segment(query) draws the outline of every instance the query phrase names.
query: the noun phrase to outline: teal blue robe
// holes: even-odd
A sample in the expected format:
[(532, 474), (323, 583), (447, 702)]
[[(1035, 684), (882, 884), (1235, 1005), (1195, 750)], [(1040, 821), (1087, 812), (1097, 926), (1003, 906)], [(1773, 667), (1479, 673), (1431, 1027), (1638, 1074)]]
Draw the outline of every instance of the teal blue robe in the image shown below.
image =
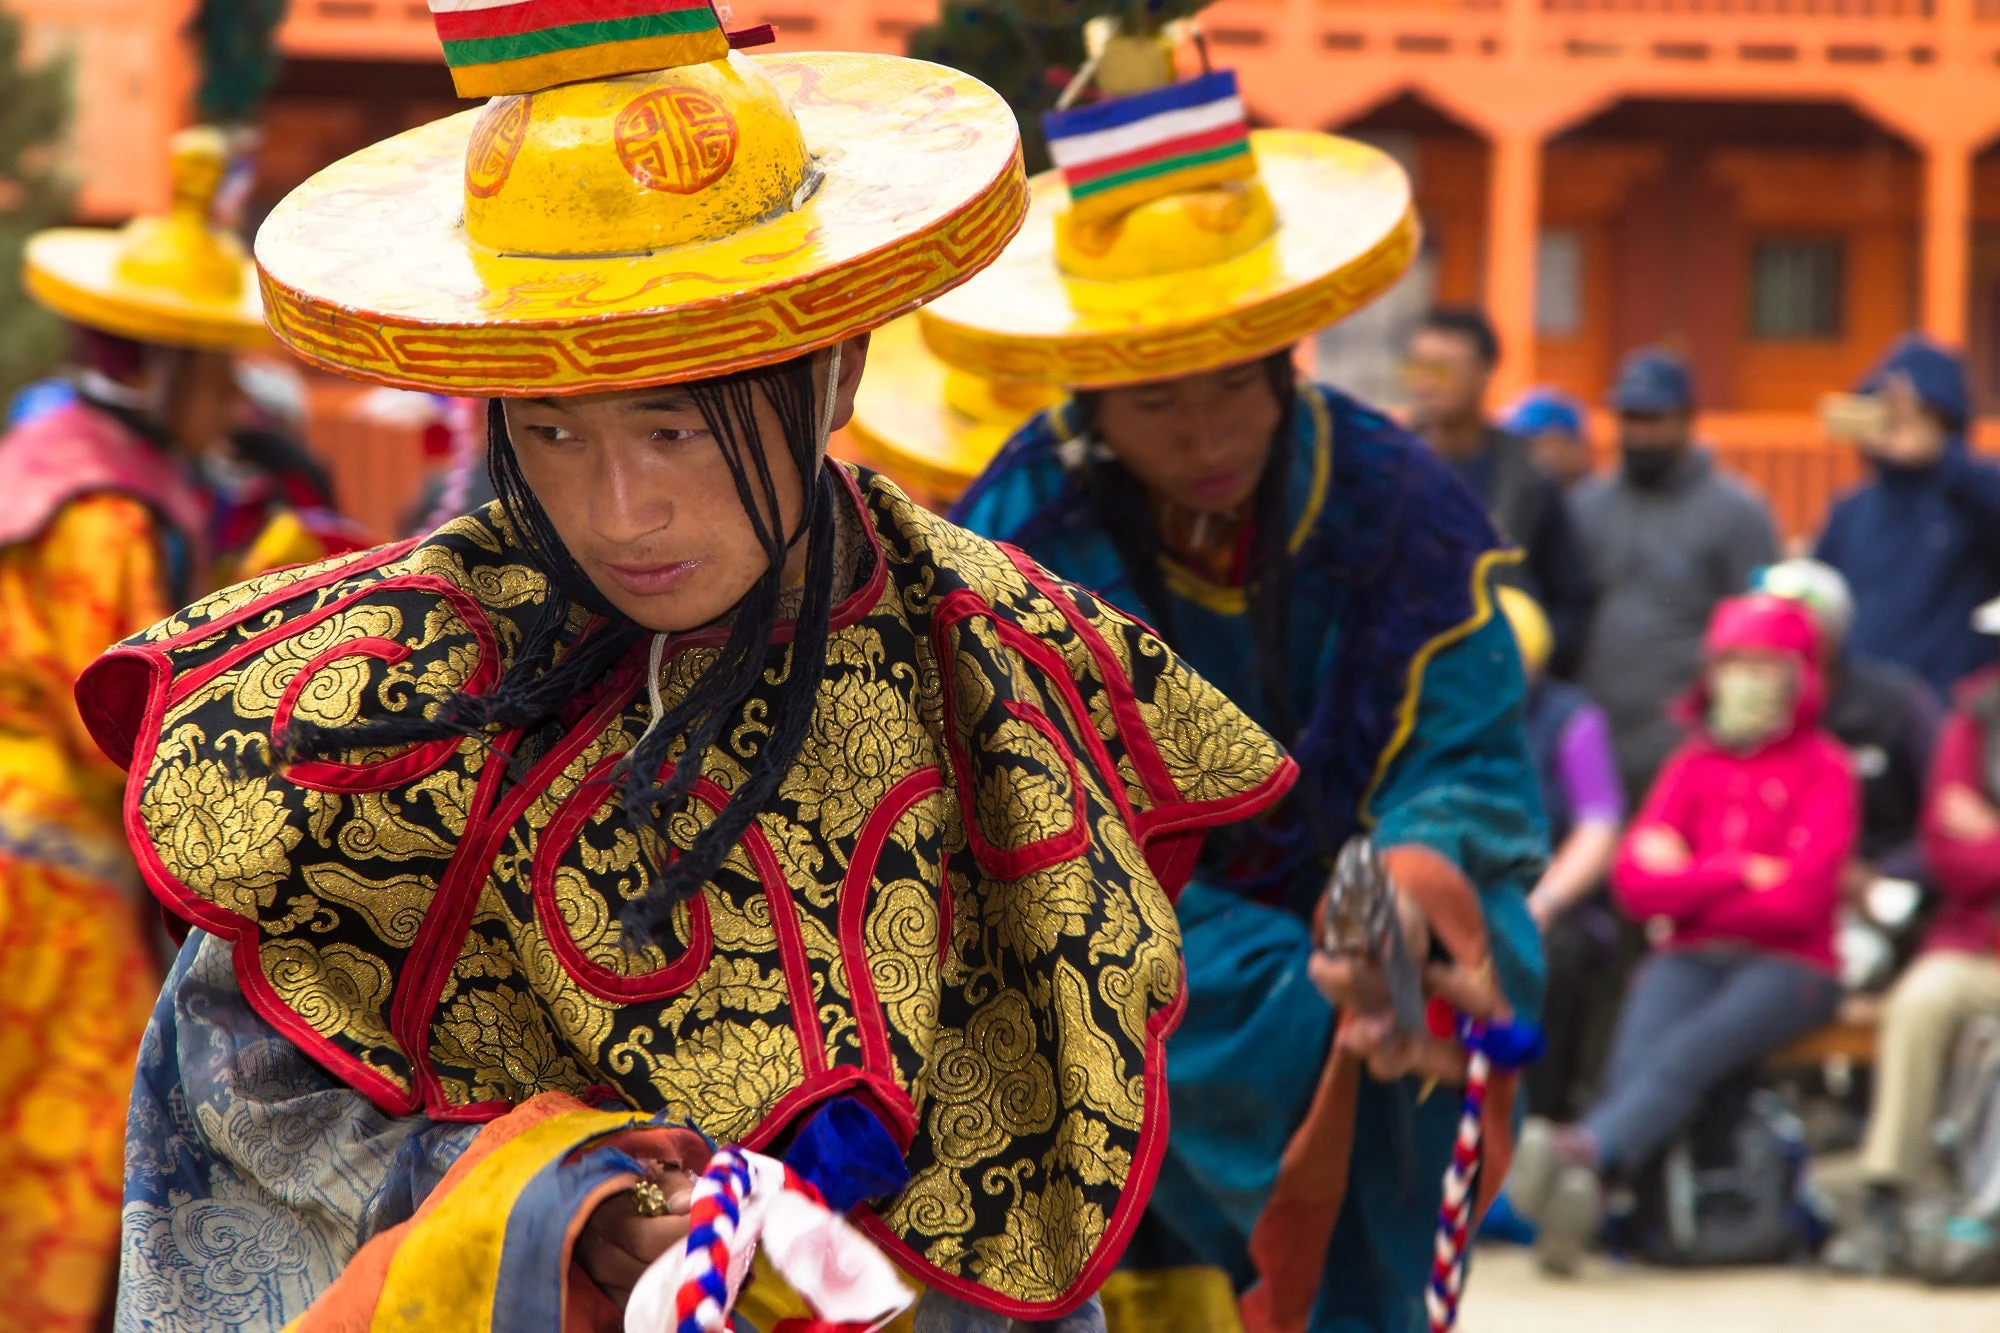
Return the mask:
[[(1302, 385), (1284, 453), (1291, 566), (1290, 715), (1302, 720), (1289, 743), (1303, 774), (1290, 813), (1254, 830), (1255, 854), (1203, 869), (1179, 899), (1189, 997), (1185, 1019), (1167, 1046), (1171, 1137), (1134, 1262), (1204, 1261), (1249, 1281), (1248, 1238), (1271, 1193), (1283, 1148), (1304, 1116), (1329, 1050), (1336, 1015), (1307, 979), (1308, 917), (1327, 877), (1327, 852), (1353, 831), (1370, 830), (1380, 846), (1425, 845), (1457, 865), (1480, 894), (1499, 982), (1518, 1016), (1538, 1015), (1543, 972), (1539, 941), (1524, 901), (1548, 854), (1537, 779), (1523, 733), (1525, 680), (1510, 629), (1495, 611), (1488, 581), (1495, 561), (1508, 558), (1476, 498), (1417, 440), (1379, 414), (1329, 388)], [(1413, 1333), (1422, 1328), (1435, 1221), (1458, 1113), (1457, 1097), (1363, 1079), (1349, 1182), (1312, 1321), (1312, 1333)], [(1018, 545), (1050, 569), (1142, 617), (1149, 616), (1098, 518), (1086, 484), (1094, 452), (1069, 405), (1044, 414), (1017, 433), (952, 514), (973, 531)], [(1174, 649), (1262, 723), (1270, 725), (1243, 594), (1169, 564), (1165, 575)]]

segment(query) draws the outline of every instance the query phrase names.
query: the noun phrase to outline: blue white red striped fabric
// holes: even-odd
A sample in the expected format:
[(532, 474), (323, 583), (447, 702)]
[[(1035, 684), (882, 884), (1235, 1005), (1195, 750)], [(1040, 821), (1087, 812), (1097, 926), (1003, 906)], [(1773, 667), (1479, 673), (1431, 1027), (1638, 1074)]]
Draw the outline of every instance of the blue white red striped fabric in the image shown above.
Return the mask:
[(1052, 157), (1068, 186), (1073, 210), (1081, 217), (1106, 216), (1123, 212), (1153, 198), (1255, 174), (1246, 114), (1233, 71), (1216, 71), (1160, 89), (1045, 115), (1044, 126)]

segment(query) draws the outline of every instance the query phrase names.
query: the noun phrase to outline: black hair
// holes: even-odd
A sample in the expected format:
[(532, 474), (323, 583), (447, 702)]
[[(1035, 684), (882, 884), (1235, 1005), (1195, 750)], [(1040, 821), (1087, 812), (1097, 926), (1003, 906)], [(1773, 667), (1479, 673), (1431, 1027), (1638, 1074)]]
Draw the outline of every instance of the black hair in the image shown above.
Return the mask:
[[(654, 718), (619, 772), (624, 810), (642, 845), (646, 887), (621, 916), (629, 947), (664, 944), (674, 908), (702, 891), (773, 794), (805, 742), (824, 675), (831, 614), (836, 492), (819, 458), (820, 402), (810, 357), (686, 385), (730, 469), (740, 501), (769, 562), (766, 571), (733, 610), (726, 642), (682, 699)], [(594, 586), (564, 544), (522, 472), (499, 400), (488, 404), (488, 468), (495, 492), (527, 560), (548, 579), (549, 597), (528, 626), (511, 665), (488, 694), (408, 700), (392, 715), (334, 729), (294, 720), (277, 744), (284, 759), (324, 758), (365, 747), (399, 746), (455, 736), (488, 737), (494, 730), (536, 728), (555, 720), (580, 694), (598, 684), (652, 635), (617, 611)], [(768, 735), (746, 763), (748, 774), (714, 818), (678, 857), (669, 856), (668, 822), (687, 809), (707, 751), (733, 726), (765, 671), (779, 614), (786, 552), (801, 538), (807, 542), (807, 575), (793, 639), (784, 654)], [(799, 532), (784, 534), (778, 493), (754, 414), (760, 394), (777, 416), (804, 490)], [(686, 747), (662, 779), (668, 753), (682, 740)]]
[[(1287, 742), (1296, 732), (1289, 687), (1291, 560), (1285, 498), (1297, 401), (1296, 374), (1289, 349), (1269, 355), (1262, 364), (1280, 410), (1265, 464), (1253, 494), (1249, 519), (1251, 532), (1244, 582), (1260, 690), (1268, 729)], [(1145, 487), (1113, 458), (1099, 458), (1090, 465), (1084, 484), (1099, 523), (1115, 549), (1141, 605), (1136, 608), (1170, 646), (1176, 646), (1177, 630), (1161, 564), (1161, 547), (1157, 523)], [(1097, 435), (1101, 392), (1079, 391), (1074, 396), (1079, 430), (1089, 437)]]
[(1479, 361), (1488, 369), (1496, 366), (1500, 358), (1500, 343), (1491, 322), (1482, 310), (1468, 306), (1440, 306), (1428, 311), (1419, 326), (1419, 330), (1440, 332), (1463, 337), (1470, 342)]

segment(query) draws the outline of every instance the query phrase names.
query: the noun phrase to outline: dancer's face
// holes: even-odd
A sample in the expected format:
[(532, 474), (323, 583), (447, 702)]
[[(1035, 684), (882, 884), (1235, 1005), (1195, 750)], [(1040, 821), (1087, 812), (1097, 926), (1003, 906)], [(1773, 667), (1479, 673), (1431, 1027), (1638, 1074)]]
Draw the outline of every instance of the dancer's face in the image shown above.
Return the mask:
[[(680, 386), (663, 387), (580, 397), (508, 400), (504, 411), (520, 470), (572, 556), (604, 597), (628, 618), (654, 632), (683, 632), (714, 622), (736, 606), (768, 569), (768, 559), (740, 499), (730, 467), (692, 396)], [(780, 419), (760, 388), (752, 388), (757, 432), (745, 449), (762, 451), (779, 500), (778, 529), (787, 536), (797, 531), (803, 507), (803, 482), (789, 452)], [(837, 429), (848, 421), (867, 353), (865, 336), (844, 345), (832, 426)], [(788, 582), (803, 574), (807, 545), (801, 538), (790, 547), (784, 573)], [(815, 414), (824, 403), (827, 357), (820, 356), (815, 367)], [(763, 505), (752, 456), (744, 458), (758, 503)]]
[(1281, 407), (1262, 359), (1202, 374), (1103, 391), (1094, 423), (1102, 442), (1132, 474), (1158, 496), (1190, 510), (1232, 514), (1250, 499), (1267, 462)]

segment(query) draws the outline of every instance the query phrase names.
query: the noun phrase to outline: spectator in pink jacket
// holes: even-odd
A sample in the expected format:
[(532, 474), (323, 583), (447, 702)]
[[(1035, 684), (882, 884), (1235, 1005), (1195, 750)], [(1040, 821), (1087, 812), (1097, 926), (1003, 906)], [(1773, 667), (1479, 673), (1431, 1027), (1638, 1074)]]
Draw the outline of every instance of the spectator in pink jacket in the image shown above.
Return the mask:
[[(1879, 1034), (1873, 1104), (1860, 1166), (1867, 1189), (1858, 1217), (1828, 1246), (1828, 1265), (1847, 1272), (1881, 1275), (1901, 1269), (1907, 1250), (1905, 1196), (1923, 1179), (1937, 1152), (1932, 1136), (1948, 1053), (1961, 1021), (1980, 1012), (2000, 1012), (2000, 665), (1961, 681), (1933, 757), (1922, 822), (1922, 845), (1940, 899), (1920, 955), (1889, 993)], [(1988, 633), (2000, 633), (2000, 600), (1976, 612), (1974, 626)]]
[(1644, 924), (1655, 947), (1628, 994), (1598, 1100), (1578, 1124), (1561, 1128), (1531, 1121), (1524, 1131), (1510, 1188), (1517, 1209), (1539, 1223), (1540, 1258), (1551, 1272), (1572, 1272), (1601, 1222), (1603, 1175), (1631, 1176), (1695, 1118), (1707, 1094), (1720, 1082), (1832, 1018), (1841, 999), (1833, 943), (1841, 870), (1859, 834), (1857, 782), (1844, 748), (1817, 724), (1824, 697), (1814, 623), (1797, 603), (1755, 595), (1719, 604), (1708, 629), (1703, 676), (1685, 706), (1693, 732), (1667, 763), (1621, 845), (1612, 883), (1623, 910)]

